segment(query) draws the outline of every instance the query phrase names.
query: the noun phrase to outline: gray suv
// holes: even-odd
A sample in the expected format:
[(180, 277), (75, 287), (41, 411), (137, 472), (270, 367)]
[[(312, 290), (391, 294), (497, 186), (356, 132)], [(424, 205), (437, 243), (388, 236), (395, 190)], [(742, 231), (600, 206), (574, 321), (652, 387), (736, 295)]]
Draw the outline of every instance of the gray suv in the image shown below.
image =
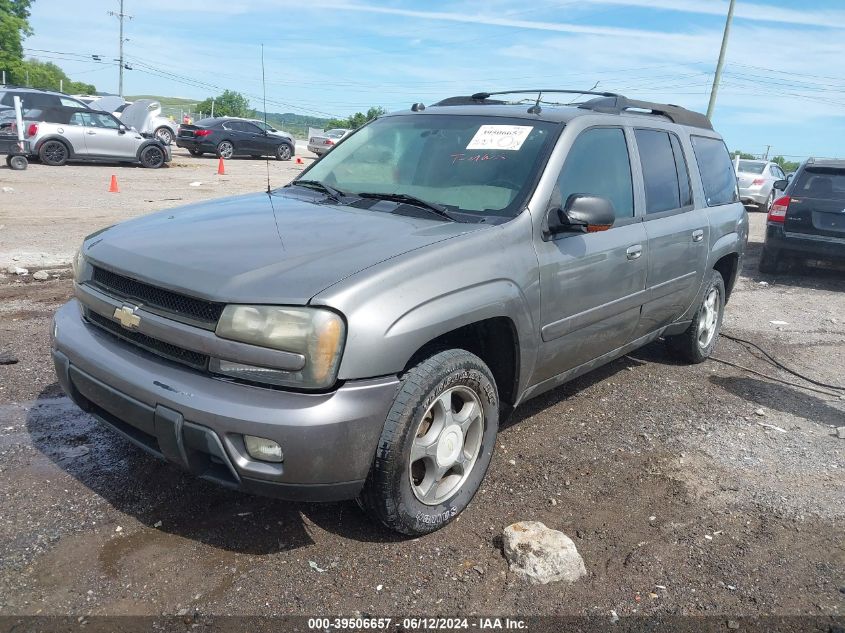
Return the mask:
[(746, 245), (748, 224), (727, 147), (704, 116), (673, 106), (642, 102), (603, 92), (577, 105), (546, 104), (534, 90), (529, 103), (483, 92), (381, 117), (350, 135), (282, 189), (172, 209), (105, 228), (85, 239), (75, 263), (75, 298), (55, 314), (52, 355), (60, 384), (74, 401), (141, 448), (223, 486), (294, 500), (356, 499), (365, 510), (393, 530), (416, 536), (445, 526), (471, 502), (490, 463), (500, 422), (518, 405), (662, 336), (688, 362), (702, 362), (712, 352)]

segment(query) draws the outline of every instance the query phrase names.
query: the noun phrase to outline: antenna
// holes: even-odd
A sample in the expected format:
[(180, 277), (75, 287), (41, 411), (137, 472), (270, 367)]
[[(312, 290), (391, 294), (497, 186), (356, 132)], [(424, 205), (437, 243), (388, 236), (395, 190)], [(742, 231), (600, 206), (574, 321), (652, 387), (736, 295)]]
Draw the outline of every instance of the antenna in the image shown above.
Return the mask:
[[(263, 99), (264, 134), (267, 136), (267, 119), (266, 96), (266, 83), (265, 78), (264, 55), (264, 46), (262, 42), (261, 47), (261, 59), (262, 77)], [(271, 192), (271, 184), (269, 162), (269, 154), (265, 159), (267, 175), (267, 190), (268, 196)]]

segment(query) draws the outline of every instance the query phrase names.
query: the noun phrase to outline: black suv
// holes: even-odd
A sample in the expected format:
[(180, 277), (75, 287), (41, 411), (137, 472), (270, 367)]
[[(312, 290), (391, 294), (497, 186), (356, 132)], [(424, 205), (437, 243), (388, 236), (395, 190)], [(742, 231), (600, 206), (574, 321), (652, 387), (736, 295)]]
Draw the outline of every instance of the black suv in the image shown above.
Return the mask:
[(775, 182), (775, 188), (784, 189), (783, 195), (774, 201), (768, 213), (765, 241), (759, 265), (760, 271), (766, 273), (779, 273), (791, 262), (798, 259), (837, 261), (845, 264), (845, 160), (827, 160), (810, 158), (801, 165), (787, 186), (787, 180)]

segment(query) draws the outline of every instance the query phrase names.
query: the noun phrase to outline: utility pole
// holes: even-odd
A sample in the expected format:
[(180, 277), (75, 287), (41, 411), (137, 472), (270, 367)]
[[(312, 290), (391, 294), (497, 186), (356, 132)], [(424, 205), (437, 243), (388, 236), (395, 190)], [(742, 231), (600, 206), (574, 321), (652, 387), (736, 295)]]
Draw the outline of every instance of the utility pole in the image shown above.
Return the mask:
[(707, 113), (708, 119), (712, 119), (717, 94), (721, 78), (730, 30), (735, 4), (735, 0), (730, 0), (729, 8), (723, 35), (719, 57), (715, 74), (711, 90)]
[(768, 160), (770, 148), (771, 148), (771, 145), (767, 145), (766, 153), (765, 154), (764, 159), (767, 160)]
[(118, 93), (123, 98), (123, 75), (125, 63), (124, 60), (124, 18), (132, 19), (134, 17), (124, 13), (124, 0), (118, 0), (120, 7), (119, 12), (109, 11), (108, 15), (113, 16), (118, 18), (119, 22), (119, 79)]

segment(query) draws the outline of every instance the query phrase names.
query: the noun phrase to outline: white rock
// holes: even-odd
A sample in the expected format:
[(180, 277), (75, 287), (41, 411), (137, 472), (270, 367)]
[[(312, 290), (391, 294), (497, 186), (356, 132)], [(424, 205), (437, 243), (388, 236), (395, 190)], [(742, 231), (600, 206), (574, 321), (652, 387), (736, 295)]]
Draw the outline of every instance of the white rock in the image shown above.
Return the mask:
[(2, 189), (3, 193), (12, 193), (15, 191), (14, 188), (6, 186), (5, 185)]
[(837, 427), (836, 432), (838, 438), (841, 439), (845, 439), (845, 426), (839, 426), (841, 427)]
[(758, 416), (765, 416), (766, 414), (765, 410), (763, 408), (759, 408), (754, 411), (754, 413)]
[(40, 281), (45, 281), (49, 279), (49, 274), (45, 271), (41, 270), (43, 271), (38, 271), (33, 274), (33, 279)]
[(202, 185), (202, 182), (198, 181), (196, 181), (189, 183), (189, 186), (192, 187), (198, 187)]
[(7, 267), (6, 272), (10, 274), (21, 275), (27, 275), (29, 271), (25, 268), (14, 265)]
[(780, 326), (789, 325), (789, 323), (785, 321), (779, 320), (772, 320), (771, 319), (770, 324), (777, 326)]
[(540, 521), (524, 521), (515, 523), (505, 528), (503, 534), (503, 552), (509, 563), (511, 571), (534, 582), (544, 584), (557, 581), (574, 582), (587, 573), (584, 563), (572, 540), (561, 532), (549, 528)]

